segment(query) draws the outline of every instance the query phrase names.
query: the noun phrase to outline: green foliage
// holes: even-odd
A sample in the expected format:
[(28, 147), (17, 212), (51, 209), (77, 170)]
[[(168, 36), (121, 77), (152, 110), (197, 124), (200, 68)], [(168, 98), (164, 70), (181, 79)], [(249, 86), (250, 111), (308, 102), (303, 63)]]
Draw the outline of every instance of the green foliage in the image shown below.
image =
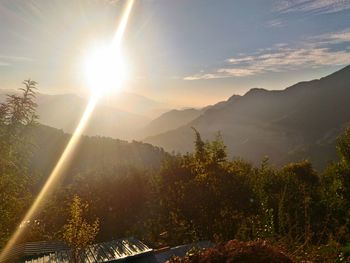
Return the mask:
[(350, 127), (348, 127), (345, 131), (343, 135), (340, 136), (338, 140), (338, 144), (337, 148), (340, 156), (343, 162), (344, 162), (348, 165), (350, 165)]
[[(251, 240), (262, 238), (287, 246), (297, 258), (319, 259), (323, 257), (329, 257), (333, 260), (345, 257), (341, 249), (341, 244), (349, 240), (349, 209), (350, 175), (348, 166), (344, 164), (344, 153), (338, 163), (331, 164), (324, 173), (318, 174), (313, 168), (311, 163), (306, 160), (296, 163), (291, 163), (280, 169), (275, 168), (269, 164), (268, 157), (263, 160), (260, 167), (253, 167), (248, 163), (241, 160), (228, 161), (225, 147), (220, 136), (211, 142), (203, 142), (198, 131), (195, 130), (195, 150), (193, 154), (179, 155), (169, 159), (163, 166), (157, 180), (157, 188), (158, 218), (154, 219), (160, 232), (165, 231), (172, 234), (166, 237), (167, 244), (177, 244), (206, 239), (215, 240), (225, 240), (234, 237), (244, 240)], [(343, 154), (350, 134), (346, 133), (340, 139), (339, 144)]]
[(219, 135), (213, 142), (204, 143), (199, 134), (195, 129), (196, 139), (194, 154), (188, 154), (184, 156), (178, 156), (168, 160), (163, 166), (158, 179), (158, 202), (160, 205), (161, 216), (159, 219), (164, 229), (172, 233), (171, 237), (168, 241), (172, 244), (183, 242), (192, 242), (198, 239), (211, 239), (215, 237), (221, 239), (226, 239), (234, 235), (240, 223), (247, 215), (251, 215), (255, 208), (255, 204), (250, 200), (254, 199), (254, 194), (252, 189), (249, 185), (249, 178), (246, 174), (242, 173), (242, 169), (236, 161), (232, 163), (227, 160), (226, 149)]
[[(48, 211), (57, 210), (60, 203), (65, 202), (67, 194), (71, 196), (77, 193), (92, 204), (91, 211), (101, 219), (101, 231), (97, 237), (100, 241), (109, 240), (123, 236), (133, 235), (144, 239), (154, 246), (175, 245), (203, 240), (222, 241), (234, 238), (246, 241), (260, 239), (266, 239), (273, 243), (284, 246), (298, 259), (318, 260), (322, 258), (347, 258), (341, 247), (349, 240), (348, 222), (349, 200), (348, 192), (349, 182), (348, 171), (342, 160), (331, 165), (324, 173), (318, 174), (307, 160), (289, 164), (280, 169), (272, 166), (266, 157), (258, 168), (241, 159), (229, 160), (226, 154), (226, 148), (219, 133), (214, 141), (203, 142), (198, 131), (195, 131), (196, 140), (194, 153), (170, 156), (163, 162), (159, 173), (144, 171), (127, 166), (110, 169), (98, 169), (73, 175), (70, 180), (56, 196)], [(52, 216), (48, 213), (42, 215), (41, 220), (46, 221), (45, 225), (49, 225), (52, 231), (62, 224), (62, 218), (69, 215), (63, 215), (59, 218)]]
[(34, 100), (36, 96), (35, 95), (36, 90), (37, 82), (33, 81), (29, 79), (24, 81), (23, 83), (25, 87), (19, 89), (22, 93), (21, 97), (15, 94), (13, 95), (8, 95), (6, 102), (2, 104), (1, 117), (3, 123), (10, 126), (10, 128), (21, 125), (26, 126), (35, 123), (38, 117), (36, 114), (36, 109), (37, 105)]
[(339, 162), (331, 163), (327, 168), (321, 178), (322, 182), (322, 202), (327, 212), (326, 217), (326, 222), (329, 227), (330, 233), (338, 240), (343, 243), (349, 242), (350, 238), (350, 164), (350, 160), (348, 155), (350, 144), (350, 127), (348, 127), (343, 135), (340, 136), (338, 142)]
[(199, 161), (203, 161), (205, 157), (205, 144), (202, 139), (199, 132), (193, 127), (191, 128), (194, 130), (196, 138), (195, 141), (195, 156)]
[(9, 95), (4, 103), (0, 103), (0, 201), (0, 247), (7, 240), (19, 222), (26, 208), (29, 204), (31, 200), (31, 194), (29, 190), (34, 178), (34, 174), (30, 175), (28, 171), (29, 162), (33, 148), (31, 141), (32, 129), (35, 126), (37, 117), (35, 113), (36, 104), (34, 100), (37, 82), (27, 80), (22, 83), (26, 86), (20, 89), (20, 95)]
[(215, 263), (224, 262), (235, 262), (258, 263), (263, 263), (267, 262), (272, 263), (293, 263), (294, 261), (280, 248), (276, 246), (273, 246), (265, 241), (260, 240), (251, 242), (240, 242), (236, 240), (231, 240), (224, 244), (220, 244), (214, 247), (203, 250), (199, 250), (187, 255), (184, 258), (178, 257), (173, 258), (168, 262), (173, 263), (192, 263), (211, 262)]
[(63, 228), (63, 238), (72, 250), (72, 255), (74, 263), (80, 262), (81, 255), (86, 247), (93, 242), (99, 230), (99, 221), (97, 218), (92, 224), (88, 223), (84, 217), (88, 209), (88, 204), (81, 201), (81, 199), (76, 195), (75, 195), (70, 206), (70, 217), (68, 221)]

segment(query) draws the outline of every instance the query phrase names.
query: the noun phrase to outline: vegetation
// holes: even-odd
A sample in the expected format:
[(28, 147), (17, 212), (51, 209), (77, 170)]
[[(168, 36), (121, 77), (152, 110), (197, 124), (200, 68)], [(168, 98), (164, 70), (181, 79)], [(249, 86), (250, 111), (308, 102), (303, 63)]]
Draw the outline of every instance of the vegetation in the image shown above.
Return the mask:
[(96, 236), (98, 232), (99, 228), (99, 221), (100, 220), (96, 219), (93, 224), (89, 224), (84, 218), (84, 213), (86, 213), (88, 209), (88, 204), (82, 202), (80, 198), (76, 195), (75, 195), (70, 206), (70, 217), (68, 221), (63, 228), (63, 238), (72, 250), (72, 257), (75, 263), (80, 262), (80, 258), (82, 253), (87, 246), (92, 243)]
[[(116, 141), (100, 138), (84, 138), (91, 152), (104, 152), (104, 155), (89, 155), (83, 159), (78, 155), (65, 179), (54, 194), (47, 200), (45, 206), (28, 228), (28, 233), (23, 240), (35, 240), (64, 238), (79, 251), (92, 240), (99, 229), (96, 239), (102, 241), (133, 235), (154, 247), (183, 244), (203, 240), (210, 240), (219, 244), (234, 239), (239, 240), (230, 242), (228, 251), (233, 253), (237, 247), (246, 247), (248, 251), (255, 245), (261, 248), (265, 243), (284, 248), (294, 261), (307, 260), (317, 262), (345, 262), (349, 259), (350, 223), (350, 126), (338, 140), (339, 161), (332, 163), (321, 173), (315, 171), (311, 163), (306, 160), (289, 164), (280, 169), (270, 164), (267, 157), (257, 167), (241, 159), (229, 160), (220, 134), (212, 141), (203, 141), (199, 132), (195, 130), (194, 153), (173, 155), (163, 154), (161, 150), (143, 144), (133, 150), (146, 149), (144, 155), (129, 155), (129, 161), (118, 162), (110, 155), (123, 143), (109, 144)], [(11, 96), (0, 106), (0, 196), (0, 231), (2, 246), (20, 222), (22, 215), (48, 175), (41, 165), (33, 165), (39, 158), (30, 154), (39, 152), (32, 145), (39, 128), (41, 135), (51, 131), (36, 124), (34, 96), (35, 82), (26, 81), (22, 96)], [(152, 153), (153, 163), (148, 167), (135, 158), (136, 166), (132, 165), (133, 157), (146, 158), (147, 153)], [(79, 231), (78, 224), (83, 233), (91, 232), (78, 242), (73, 238)], [(222, 252), (222, 246), (202, 256)], [(85, 223), (96, 217), (100, 219), (99, 223)], [(165, 159), (158, 167), (160, 156)], [(63, 148), (65, 140), (58, 144)], [(60, 147), (56, 152), (57, 157), (61, 151)], [(105, 147), (114, 148), (105, 152)], [(70, 210), (61, 205), (68, 204)]]
[(31, 141), (31, 134), (33, 129), (36, 125), (37, 116), (35, 113), (36, 104), (34, 101), (37, 82), (29, 80), (23, 81), (24, 87), (20, 89), (22, 92), (21, 96), (15, 95), (9, 95), (4, 103), (0, 103), (0, 201), (0, 245), (4, 244), (18, 224), (18, 220), (13, 220), (22, 217), (23, 213), (30, 203), (31, 199), (31, 193), (30, 189), (33, 183), (35, 175), (28, 173), (29, 162), (33, 148)]
[(280, 250), (279, 248), (271, 246), (264, 241), (240, 242), (236, 240), (232, 240), (224, 244), (221, 244), (213, 248), (211, 248), (201, 251), (196, 251), (193, 253), (188, 253), (184, 258), (176, 257), (170, 260), (170, 263), (199, 263), (210, 262), (214, 263), (227, 262), (231, 262), (258, 263), (293, 263), (292, 259)]

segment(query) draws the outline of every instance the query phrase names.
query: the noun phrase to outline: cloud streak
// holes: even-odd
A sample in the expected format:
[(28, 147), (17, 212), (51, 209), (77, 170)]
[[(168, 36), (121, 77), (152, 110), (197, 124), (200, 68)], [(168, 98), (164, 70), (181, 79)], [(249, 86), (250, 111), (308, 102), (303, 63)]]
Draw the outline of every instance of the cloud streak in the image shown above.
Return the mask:
[(14, 56), (0, 55), (0, 66), (10, 66), (14, 64), (15, 63), (22, 62), (26, 62), (34, 60), (28, 57)]
[(350, 9), (350, 1), (346, 0), (281, 0), (276, 1), (276, 7), (277, 5), (276, 11), (283, 13), (288, 13), (303, 12), (323, 14), (339, 12), (345, 10)]
[(275, 19), (268, 21), (265, 25), (266, 27), (273, 28), (277, 28), (285, 26), (284, 25), (284, 21), (283, 23), (282, 19)]
[[(284, 43), (277, 44), (270, 48), (261, 49), (254, 53), (230, 58), (223, 62), (222, 66), (210, 72), (202, 72), (183, 78), (187, 80), (214, 79), (233, 77), (246, 77), (271, 72), (283, 72), (307, 68), (319, 68), (325, 66), (333, 66), (350, 64), (350, 31), (343, 31), (334, 33), (326, 34), (310, 38), (305, 41), (300, 43), (296, 46), (292, 46)], [(345, 45), (345, 48), (337, 49), (336, 46), (338, 44)]]

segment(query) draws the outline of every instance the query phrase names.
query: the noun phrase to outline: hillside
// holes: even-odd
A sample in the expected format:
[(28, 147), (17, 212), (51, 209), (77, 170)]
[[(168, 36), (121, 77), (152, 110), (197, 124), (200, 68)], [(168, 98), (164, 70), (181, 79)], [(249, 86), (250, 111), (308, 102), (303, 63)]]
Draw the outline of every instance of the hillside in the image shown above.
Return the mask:
[[(182, 127), (196, 119), (200, 116), (206, 111), (210, 109), (221, 109), (226, 103), (224, 100), (213, 105), (209, 105), (205, 107), (201, 108), (174, 109), (166, 112), (162, 114), (158, 117), (149, 122), (145, 127), (140, 129), (137, 133), (137, 139), (142, 139), (153, 136), (173, 130)], [(228, 100), (231, 102), (241, 96), (233, 96)]]
[(200, 116), (186, 125), (175, 130), (166, 132), (156, 136), (146, 138), (144, 141), (164, 148), (169, 151), (177, 151), (184, 152), (192, 150), (193, 133), (191, 129), (192, 126), (199, 130), (204, 138), (209, 139), (214, 137), (216, 133), (220, 131), (231, 155), (238, 156), (257, 163), (267, 154), (273, 163), (280, 165), (290, 161), (306, 158), (310, 159), (319, 167), (324, 166), (327, 161), (335, 157), (334, 143), (337, 136), (350, 120), (350, 113), (348, 105), (350, 98), (350, 65), (326, 77), (316, 80), (298, 83), (284, 90), (272, 91), (261, 89), (252, 89), (243, 96), (234, 96), (219, 106), (207, 110)]
[(107, 106), (124, 110), (124, 111), (138, 115), (146, 116), (148, 118), (152, 119), (156, 118), (163, 113), (169, 110), (171, 106), (141, 95), (135, 93), (127, 92), (123, 92), (116, 94), (107, 96), (102, 99), (101, 103)]
[[(69, 171), (73, 173), (82, 173), (92, 171), (107, 170), (126, 165), (142, 169), (155, 169), (159, 167), (162, 161), (167, 155), (164, 151), (149, 144), (134, 141), (129, 143), (125, 141), (104, 137), (95, 137), (83, 136), (76, 151), (74, 160), (72, 160)], [(33, 131), (34, 137), (33, 142), (35, 146), (31, 163), (33, 168), (44, 175), (49, 175), (68, 142), (70, 135), (61, 130), (41, 125), (40, 125)]]
[[(132, 93), (125, 92), (115, 96), (109, 96), (100, 101), (91, 117), (89, 124), (85, 132), (86, 135), (99, 135), (128, 140), (136, 138), (139, 130), (143, 129), (152, 119), (167, 111), (166, 106), (158, 102), (142, 96)], [(37, 101), (38, 107), (37, 111), (42, 124), (61, 129), (69, 133), (73, 132), (84, 111), (87, 104), (87, 99), (81, 96), (74, 94), (58, 94), (52, 95), (37, 93)], [(18, 92), (13, 90), (0, 89), (0, 103), (6, 99), (6, 94), (12, 94)], [(153, 134), (152, 135), (163, 132), (163, 130)]]
[[(73, 132), (85, 109), (88, 100), (73, 94), (55, 95), (47, 95), (39, 94), (37, 98), (38, 108), (38, 112), (41, 123), (47, 125), (64, 130), (64, 131), (69, 133)], [(123, 139), (129, 139), (133, 138), (132, 132), (142, 127), (148, 123), (149, 118), (131, 113), (99, 103), (96, 108), (91, 117), (87, 128), (85, 132), (86, 135), (95, 135), (108, 136)]]
[(142, 138), (149, 136), (155, 135), (175, 129), (187, 124), (198, 117), (203, 113), (203, 109), (196, 109), (192, 108), (190, 109), (176, 110), (172, 110), (162, 114), (162, 115), (157, 118), (153, 120), (144, 128), (140, 130), (139, 135)]

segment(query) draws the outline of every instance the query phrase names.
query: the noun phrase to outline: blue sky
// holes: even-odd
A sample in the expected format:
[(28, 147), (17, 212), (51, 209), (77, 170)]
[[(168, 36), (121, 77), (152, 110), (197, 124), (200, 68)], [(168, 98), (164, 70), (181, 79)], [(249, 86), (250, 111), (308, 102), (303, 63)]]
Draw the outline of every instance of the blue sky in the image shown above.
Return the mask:
[[(282, 89), (297, 82), (321, 77), (350, 64), (350, 0), (151, 0), (137, 0), (125, 37), (124, 46), (125, 55), (128, 59), (132, 74), (124, 89), (128, 91), (142, 94), (157, 100), (183, 106), (198, 106), (216, 102), (233, 94), (242, 94), (251, 88)], [(41, 92), (52, 93), (81, 92), (86, 88), (81, 68), (82, 59), (92, 43), (109, 41), (113, 36), (124, 2), (107, 0), (0, 0), (0, 74), (1, 88), (16, 88), (24, 78), (31, 77), (39, 82)]]

